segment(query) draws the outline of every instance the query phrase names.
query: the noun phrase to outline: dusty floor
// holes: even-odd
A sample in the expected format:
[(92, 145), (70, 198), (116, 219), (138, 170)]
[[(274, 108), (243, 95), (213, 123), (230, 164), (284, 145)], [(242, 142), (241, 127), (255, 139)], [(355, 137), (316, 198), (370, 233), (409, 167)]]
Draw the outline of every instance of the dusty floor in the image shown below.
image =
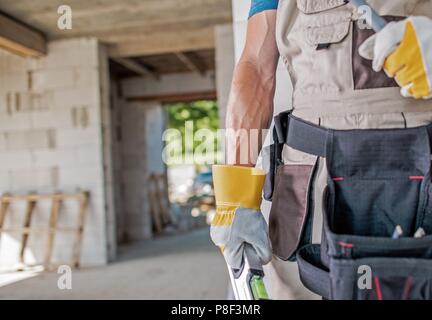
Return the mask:
[(43, 273), (36, 277), (5, 286), (0, 288), (0, 299), (225, 299), (228, 277), (223, 260), (215, 248), (210, 242), (208, 228), (187, 234), (168, 237), (136, 244), (120, 248), (119, 259), (106, 267), (74, 271), (72, 279), (72, 290), (59, 290), (57, 286), (58, 273)]

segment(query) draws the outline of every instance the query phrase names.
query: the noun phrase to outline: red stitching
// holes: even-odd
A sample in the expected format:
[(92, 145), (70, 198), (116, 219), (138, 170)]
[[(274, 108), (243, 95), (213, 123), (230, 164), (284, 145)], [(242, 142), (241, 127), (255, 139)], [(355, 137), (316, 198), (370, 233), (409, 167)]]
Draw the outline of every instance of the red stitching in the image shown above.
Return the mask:
[(376, 275), (374, 278), (375, 285), (375, 289), (378, 301), (379, 300), (383, 300), (382, 294), (380, 286), (379, 279)]
[(345, 248), (353, 248), (354, 246), (354, 244), (343, 242), (338, 242), (338, 245)]
[(423, 180), (424, 178), (424, 176), (410, 176), (409, 179), (412, 180)]
[(407, 300), (409, 296), (412, 287), (413, 279), (410, 275), (410, 277), (408, 277), (405, 283), (405, 285), (402, 300)]
[(334, 178), (331, 180), (336, 181), (343, 181), (346, 179), (342, 177), (336, 177), (338, 178)]

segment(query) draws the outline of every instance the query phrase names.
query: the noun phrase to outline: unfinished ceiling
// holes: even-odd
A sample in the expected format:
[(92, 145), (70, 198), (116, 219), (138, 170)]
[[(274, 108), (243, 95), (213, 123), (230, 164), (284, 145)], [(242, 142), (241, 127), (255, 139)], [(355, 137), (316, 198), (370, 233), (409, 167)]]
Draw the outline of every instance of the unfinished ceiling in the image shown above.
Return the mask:
[(135, 74), (156, 76), (170, 73), (195, 71), (201, 73), (214, 69), (214, 26), (232, 22), (231, 0), (72, 0), (67, 3), (72, 9), (72, 30), (60, 30), (57, 26), (58, 15), (57, 10), (59, 6), (66, 3), (62, 0), (0, 0), (0, 10), (28, 26), (42, 32), (48, 40), (85, 36), (96, 37), (102, 42), (108, 44), (110, 56), (114, 59), (113, 69), (121, 75), (127, 76)]
[(171, 52), (209, 49), (214, 47), (213, 27), (219, 24), (232, 23), (231, 0), (72, 0), (67, 3), (72, 7), (73, 26), (72, 30), (61, 30), (57, 28), (57, 20), (59, 16), (57, 10), (59, 6), (65, 4), (64, 0), (0, 0), (0, 10), (41, 31), (50, 39), (84, 36), (95, 36), (104, 42), (112, 45), (112, 56), (138, 56)]
[[(207, 49), (188, 52), (174, 53), (169, 53), (157, 55), (151, 55), (128, 59), (128, 61), (132, 60), (141, 66), (146, 69), (142, 75), (148, 75), (157, 78), (166, 74), (178, 73), (195, 72), (204, 75), (207, 71), (211, 71), (215, 69), (215, 54), (213, 49)], [(111, 73), (120, 78), (136, 76), (138, 72), (124, 66), (118, 60), (114, 58), (111, 64)]]

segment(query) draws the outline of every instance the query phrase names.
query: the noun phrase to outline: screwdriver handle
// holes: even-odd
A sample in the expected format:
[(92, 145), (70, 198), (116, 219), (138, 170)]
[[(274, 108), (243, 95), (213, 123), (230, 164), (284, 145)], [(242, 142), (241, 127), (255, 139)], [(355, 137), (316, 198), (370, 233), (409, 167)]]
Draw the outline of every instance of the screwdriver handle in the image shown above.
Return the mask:
[(364, 0), (351, 0), (350, 2), (356, 7), (358, 8), (362, 6), (367, 6), (370, 8), (371, 12), (371, 21), (368, 21), (369, 25), (370, 24), (374, 31), (378, 32), (382, 30), (387, 24), (387, 21), (382, 17)]

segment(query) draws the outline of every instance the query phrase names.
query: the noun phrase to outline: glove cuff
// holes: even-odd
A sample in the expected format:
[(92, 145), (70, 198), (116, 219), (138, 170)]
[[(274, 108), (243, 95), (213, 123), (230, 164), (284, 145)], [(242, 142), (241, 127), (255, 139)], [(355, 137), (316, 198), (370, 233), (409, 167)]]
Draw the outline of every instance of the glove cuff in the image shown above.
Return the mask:
[(216, 202), (216, 206), (230, 210), (240, 207), (251, 209), (259, 210), (261, 203), (262, 190), (265, 178), (265, 173), (263, 170), (254, 168), (247, 167), (220, 165), (215, 165), (213, 168), (213, 178)]

